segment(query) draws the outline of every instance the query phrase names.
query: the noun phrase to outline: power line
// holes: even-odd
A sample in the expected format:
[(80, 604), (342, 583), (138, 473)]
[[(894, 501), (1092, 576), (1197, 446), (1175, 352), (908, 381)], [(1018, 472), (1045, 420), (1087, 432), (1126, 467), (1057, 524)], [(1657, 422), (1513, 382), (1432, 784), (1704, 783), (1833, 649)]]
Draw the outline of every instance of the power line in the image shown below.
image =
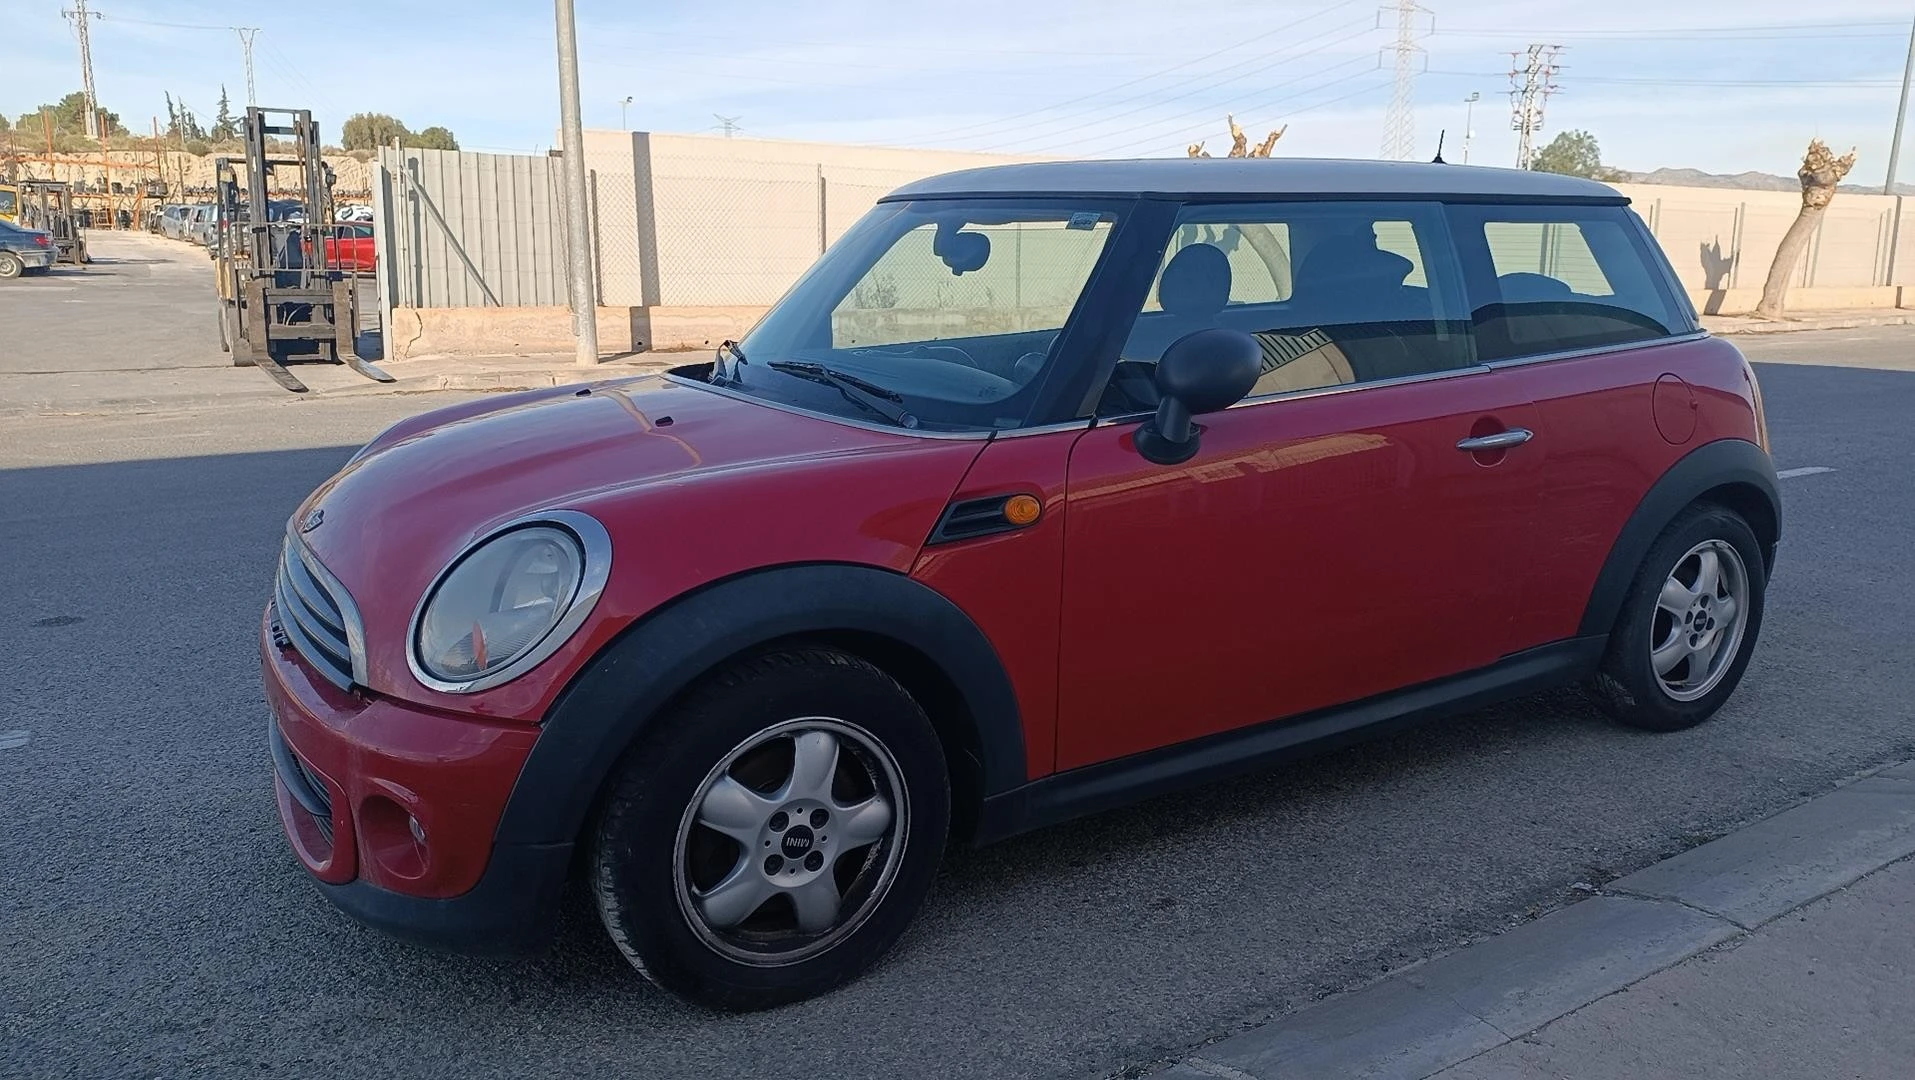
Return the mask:
[[(1728, 28), (1718, 26), (1681, 28), (1658, 27), (1653, 29), (1608, 29), (1600, 28), (1540, 30), (1553, 38), (1589, 37), (1593, 38), (1656, 39), (1682, 40), (1693, 43), (1695, 35), (1704, 35), (1712, 42), (1723, 39), (1770, 34), (1785, 34), (1792, 38), (1805, 36), (1801, 31), (1874, 29), (1903, 26), (1899, 21), (1867, 21), (1869, 22), (1775, 24)], [(1435, 35), (1450, 36), (1528, 37), (1540, 31), (1482, 27), (1448, 27), (1431, 31)]]
[(1218, 57), (1252, 43), (1263, 40), (1344, 8), (1353, 6), (1358, 0), (1344, 0), (1314, 14), (1291, 22), (1190, 60), (1175, 64), (1088, 94), (1010, 116), (930, 134), (922, 137), (927, 140), (946, 138), (959, 134), (980, 134), (977, 129), (994, 128), (1101, 97), (1115, 91), (1142, 84), (1172, 73)]
[[(1303, 40), (1247, 59), (1214, 71), (1088, 108), (1038, 121), (1035, 127), (1048, 130), (1031, 131), (987, 148), (996, 149), (1043, 141), (1069, 130), (1074, 119), (1100, 112), (1113, 106), (1134, 102), (1144, 103), (1126, 111), (1098, 117), (1095, 122), (1106, 122), (1243, 81), (1266, 73), (1274, 59), (1293, 61), (1320, 53), (1373, 32), (1374, 27), (1362, 20), (1324, 31)], [(1359, 28), (1354, 32), (1301, 51), (1290, 51), (1353, 27)], [(1163, 98), (1162, 91), (1193, 84), (1201, 84), (1180, 94)], [(1250, 69), (1212, 82), (1203, 81), (1241, 68)]]
[[(1649, 86), (1754, 87), (1778, 86), (1818, 88), (1873, 88), (1899, 85), (1897, 79), (1885, 76), (1877, 79), (1827, 80), (1819, 79), (1740, 79), (1598, 76), (1578, 75), (1578, 82)], [(1473, 78), (1499, 78), (1508, 76), (1508, 72), (1462, 71), (1431, 69), (1424, 74)]]
[[(1311, 95), (1373, 74), (1379, 70), (1373, 57), (1362, 57), (1373, 65), (1362, 70), (1295, 91), (1246, 103), (1243, 112), (1248, 113), (1273, 108), (1281, 104)], [(1214, 123), (1214, 114), (1206, 124), (1193, 124), (1136, 139), (1105, 145), (1087, 152), (1085, 156), (1096, 156), (1143, 147), (1150, 149), (1173, 146), (1160, 140), (1174, 136), (1180, 139), (1205, 129), (1208, 123)], [(1288, 110), (1286, 116), (1306, 112), (1381, 88), (1386, 83), (1377, 83), (1346, 94), (1300, 108)], [(1290, 85), (1326, 74), (1348, 65), (1351, 61), (1344, 61), (1271, 87)], [(1176, 119), (1198, 115), (1204, 110), (1189, 110)]]
[[(1355, 90), (1302, 107), (1288, 110), (1284, 113), (1286, 118), (1310, 112), (1354, 98), (1379, 91), (1391, 85), (1388, 81), (1383, 81), (1360, 87)], [(1176, 142), (1154, 144), (1150, 149), (1172, 150), (1176, 148)], [(1329, 83), (1325, 87), (1367, 74), (1371, 74), (1375, 69), (1370, 72), (1364, 72)], [(1192, 129), (1186, 129), (1180, 134), (1179, 142)]]

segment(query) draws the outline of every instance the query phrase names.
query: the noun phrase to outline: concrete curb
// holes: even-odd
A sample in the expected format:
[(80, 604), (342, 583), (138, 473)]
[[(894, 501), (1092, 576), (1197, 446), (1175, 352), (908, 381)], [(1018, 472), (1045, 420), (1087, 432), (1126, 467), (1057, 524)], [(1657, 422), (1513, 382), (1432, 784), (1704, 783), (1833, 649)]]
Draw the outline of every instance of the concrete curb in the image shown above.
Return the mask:
[(1585, 901), (1259, 1028), (1213, 1043), (1156, 1075), (1174, 1080), (1275, 1080), (1280, 1077), (1352, 1076), (1420, 1080), (1528, 1034), (1565, 1015), (1838, 890), (1915, 852), (1915, 762), (1889, 768), (1697, 848), (1616, 880)]
[(506, 392), (596, 382), (654, 374), (684, 361), (670, 360), (644, 363), (610, 362), (594, 367), (567, 365), (508, 367), (439, 370), (414, 374), (405, 371), (406, 361), (383, 366), (395, 378), (395, 382), (382, 384), (370, 382), (325, 390), (313, 396), (327, 397), (444, 391)]
[(1872, 327), (1897, 326), (1915, 324), (1915, 312), (1902, 311), (1885, 314), (1860, 314), (1849, 316), (1808, 316), (1771, 321), (1748, 316), (1702, 316), (1703, 326), (1712, 333), (1722, 335), (1764, 334)]

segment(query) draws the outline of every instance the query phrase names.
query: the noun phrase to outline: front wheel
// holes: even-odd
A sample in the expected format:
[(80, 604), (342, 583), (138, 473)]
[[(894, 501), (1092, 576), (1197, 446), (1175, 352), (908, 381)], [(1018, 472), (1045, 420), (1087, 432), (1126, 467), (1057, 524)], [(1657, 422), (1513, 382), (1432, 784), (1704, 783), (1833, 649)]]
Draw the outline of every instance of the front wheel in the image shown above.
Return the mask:
[(717, 1009), (759, 1009), (817, 995), (855, 977), (892, 947), (928, 894), (950, 822), (950, 784), (941, 745), (922, 708), (894, 679), (860, 659), (831, 650), (805, 649), (768, 654), (736, 664), (708, 680), (657, 722), (621, 765), (599, 816), (592, 854), (592, 879), (601, 917), (617, 947), (638, 970), (663, 987)]
[(1725, 507), (1704, 503), (1685, 509), (1651, 547), (1623, 605), (1601, 669), (1594, 682), (1597, 701), (1613, 718), (1628, 726), (1657, 731), (1680, 730), (1698, 724), (1715, 713), (1733, 692), (1749, 662), (1762, 622), (1766, 590), (1766, 564), (1760, 544), (1743, 518)]

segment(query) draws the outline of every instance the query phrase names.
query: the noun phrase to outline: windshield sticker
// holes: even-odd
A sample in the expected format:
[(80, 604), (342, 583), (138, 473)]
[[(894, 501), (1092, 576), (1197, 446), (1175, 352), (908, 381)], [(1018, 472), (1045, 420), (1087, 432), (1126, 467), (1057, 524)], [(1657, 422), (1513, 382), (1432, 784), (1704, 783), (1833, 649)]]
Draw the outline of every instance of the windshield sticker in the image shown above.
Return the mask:
[(1067, 229), (1078, 230), (1089, 230), (1094, 229), (1101, 215), (1095, 212), (1077, 212), (1072, 215), (1067, 224)]

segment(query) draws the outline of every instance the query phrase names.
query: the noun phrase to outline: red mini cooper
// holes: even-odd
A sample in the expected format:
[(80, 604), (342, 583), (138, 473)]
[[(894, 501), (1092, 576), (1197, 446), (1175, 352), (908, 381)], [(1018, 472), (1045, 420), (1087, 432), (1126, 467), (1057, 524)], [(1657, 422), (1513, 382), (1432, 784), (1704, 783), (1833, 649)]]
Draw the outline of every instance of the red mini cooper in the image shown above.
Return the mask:
[(1623, 724), (1672, 731), (1709, 718), (1733, 691), (1754, 649), (1779, 532), (1779, 503), (1755, 376), (1733, 345), (1705, 333), (1645, 226), (1610, 187), (1565, 176), (1431, 164), (1264, 160), (1045, 163), (962, 172), (911, 184), (881, 201), (740, 341), (668, 373), (477, 400), (400, 422), (363, 449), (293, 515), (260, 637), (280, 814), (297, 855), (333, 902), (367, 923), (414, 939), (484, 949), (537, 943), (568, 878), (586, 881), (616, 948), (660, 985), (720, 1008), (758, 1008), (823, 992), (882, 957), (923, 902), (946, 843), (979, 843), (1377, 731), (1561, 684), (1583, 684)]

